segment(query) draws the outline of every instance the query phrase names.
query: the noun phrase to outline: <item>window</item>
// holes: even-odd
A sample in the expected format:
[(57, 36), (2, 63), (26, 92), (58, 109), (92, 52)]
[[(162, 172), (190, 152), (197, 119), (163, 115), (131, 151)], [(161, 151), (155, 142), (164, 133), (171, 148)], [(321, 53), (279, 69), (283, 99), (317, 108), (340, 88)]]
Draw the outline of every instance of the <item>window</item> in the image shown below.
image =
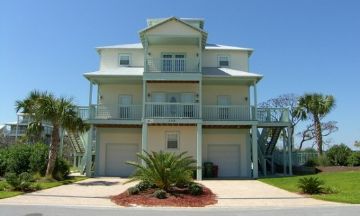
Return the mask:
[(178, 149), (179, 141), (179, 136), (178, 132), (167, 132), (166, 135), (166, 145), (167, 149)]
[(221, 67), (229, 67), (230, 65), (230, 60), (229, 56), (218, 56), (218, 66)]
[(130, 64), (130, 55), (126, 54), (120, 54), (119, 57), (119, 62), (120, 66), (129, 66)]

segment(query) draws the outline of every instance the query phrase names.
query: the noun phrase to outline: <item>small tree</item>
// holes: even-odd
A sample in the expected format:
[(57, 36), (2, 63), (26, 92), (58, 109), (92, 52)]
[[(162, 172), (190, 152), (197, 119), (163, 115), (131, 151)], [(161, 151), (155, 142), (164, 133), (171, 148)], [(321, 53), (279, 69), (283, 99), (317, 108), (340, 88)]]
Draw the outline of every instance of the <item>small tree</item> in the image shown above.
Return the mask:
[(349, 147), (342, 143), (343, 144), (332, 146), (327, 152), (327, 154), (326, 154), (331, 164), (331, 165), (340, 166), (346, 166), (348, 163), (348, 159), (352, 152), (352, 151)]
[(331, 95), (324, 95), (315, 93), (313, 94), (305, 94), (304, 96), (300, 97), (298, 102), (298, 106), (295, 111), (295, 115), (300, 118), (304, 120), (311, 118), (313, 121), (315, 132), (316, 142), (319, 154), (322, 155), (323, 151), (323, 144), (321, 124), (321, 119), (327, 115), (335, 106), (335, 98)]
[[(297, 134), (297, 135), (301, 137), (301, 140), (299, 146), (299, 150), (301, 150), (305, 142), (314, 140), (315, 136), (316, 137), (314, 124), (308, 124), (305, 129)], [(335, 121), (328, 121), (330, 122), (321, 123), (322, 137), (326, 137), (335, 132), (338, 131), (337, 122)]]

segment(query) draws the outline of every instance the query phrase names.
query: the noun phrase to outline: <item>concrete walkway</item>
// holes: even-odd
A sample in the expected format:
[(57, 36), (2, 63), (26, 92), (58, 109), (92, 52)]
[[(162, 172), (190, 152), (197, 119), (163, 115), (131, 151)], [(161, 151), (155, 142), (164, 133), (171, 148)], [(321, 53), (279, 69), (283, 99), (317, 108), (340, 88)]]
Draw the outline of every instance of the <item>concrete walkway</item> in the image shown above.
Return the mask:
[[(329, 206), (344, 205), (335, 203), (316, 200), (282, 190), (258, 181), (252, 180), (207, 180), (199, 182), (211, 189), (218, 197), (218, 204), (208, 207), (244, 207), (248, 208), (265, 207), (292, 207), (315, 206)], [(0, 204), (6, 204), (51, 205), (82, 206), (105, 207), (119, 207), (110, 201), (109, 196), (117, 195), (136, 183), (122, 185), (127, 179), (115, 178), (109, 178), (103, 177), (101, 178), (93, 178), (72, 184), (66, 185), (14, 197), (0, 200)]]

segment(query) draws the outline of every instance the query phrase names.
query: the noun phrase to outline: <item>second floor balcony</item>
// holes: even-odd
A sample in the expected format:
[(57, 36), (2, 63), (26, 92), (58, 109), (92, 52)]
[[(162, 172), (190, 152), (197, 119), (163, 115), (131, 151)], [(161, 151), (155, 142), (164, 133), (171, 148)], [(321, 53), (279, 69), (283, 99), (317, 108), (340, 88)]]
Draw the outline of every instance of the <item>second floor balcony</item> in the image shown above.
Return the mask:
[(93, 105), (89, 107), (86, 106), (82, 107), (78, 107), (78, 115), (85, 120), (129, 120), (142, 121), (143, 115), (145, 119), (201, 119), (208, 122), (214, 121), (218, 122), (243, 121), (257, 121), (261, 123), (289, 123), (289, 113), (288, 109), (282, 108), (258, 108), (256, 117), (255, 115), (255, 108), (247, 105), (202, 105), (202, 118), (200, 115), (200, 107), (199, 103), (183, 103), (147, 102), (145, 105), (145, 116), (143, 113), (143, 105), (121, 105), (115, 106)]
[(183, 55), (181, 55), (182, 57), (176, 55), (174, 56), (170, 55), (167, 59), (165, 54), (162, 58), (152, 58), (150, 57), (145, 59), (146, 63), (145, 72), (151, 72), (172, 73), (199, 73), (200, 71), (200, 65), (199, 60), (195, 59), (191, 59), (187, 58)]

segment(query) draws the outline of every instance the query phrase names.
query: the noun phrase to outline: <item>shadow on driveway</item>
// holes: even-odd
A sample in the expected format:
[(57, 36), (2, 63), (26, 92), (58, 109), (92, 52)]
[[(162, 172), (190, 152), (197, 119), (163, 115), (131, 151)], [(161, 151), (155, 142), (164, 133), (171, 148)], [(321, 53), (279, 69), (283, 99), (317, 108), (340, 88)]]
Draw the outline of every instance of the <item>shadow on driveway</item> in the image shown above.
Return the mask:
[(119, 182), (107, 181), (103, 181), (99, 180), (101, 181), (93, 181), (87, 182), (83, 182), (73, 183), (81, 186), (112, 186), (118, 184), (119, 184)]

